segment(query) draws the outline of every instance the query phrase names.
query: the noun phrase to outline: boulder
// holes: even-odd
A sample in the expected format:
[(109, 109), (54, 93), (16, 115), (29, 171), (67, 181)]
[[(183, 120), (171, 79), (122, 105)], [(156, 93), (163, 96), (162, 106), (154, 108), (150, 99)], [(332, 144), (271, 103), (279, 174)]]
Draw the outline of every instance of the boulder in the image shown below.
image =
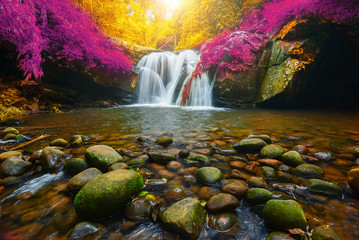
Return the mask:
[(167, 147), (173, 143), (173, 139), (171, 137), (165, 136), (163, 136), (159, 138), (156, 141), (156, 143), (164, 147)]
[(14, 156), (18, 156), (22, 155), (22, 153), (17, 151), (6, 151), (8, 152), (4, 152), (0, 154), (0, 163), (1, 163), (6, 160), (6, 159), (11, 157)]
[(65, 140), (61, 138), (57, 139), (56, 139), (50, 142), (49, 146), (65, 147), (69, 146), (68, 145), (68, 142)]
[(305, 178), (321, 178), (324, 174), (324, 172), (322, 168), (318, 166), (311, 164), (300, 164), (302, 165), (298, 165), (294, 170), (294, 174), (300, 177)]
[(199, 180), (206, 185), (215, 184), (219, 182), (223, 179), (223, 173), (218, 168), (212, 167), (201, 167), (203, 168), (199, 168), (196, 174)]
[(242, 153), (258, 153), (261, 149), (267, 145), (267, 143), (261, 139), (257, 138), (251, 138), (249, 139), (244, 139), (237, 143), (233, 145), (233, 148), (239, 152)]
[(131, 170), (115, 170), (99, 176), (87, 183), (77, 194), (74, 201), (74, 205), (76, 212), (80, 218), (87, 219), (102, 219), (119, 213), (132, 198), (134, 196), (142, 191), (144, 184), (140, 174)]
[(333, 183), (325, 181), (318, 179), (308, 179), (310, 180), (306, 180), (307, 185), (309, 190), (314, 193), (322, 194), (327, 195), (337, 195), (341, 194), (341, 190), (339, 186)]
[(239, 206), (239, 201), (237, 198), (230, 194), (226, 193), (221, 193), (219, 194), (214, 196), (209, 199), (206, 205), (207, 210), (212, 213), (221, 212), (229, 210), (233, 210)]
[(14, 156), (7, 158), (0, 166), (0, 171), (1, 175), (6, 177), (11, 176), (19, 176), (23, 174), (32, 164), (31, 162), (26, 161), (22, 160), (19, 156)]
[(286, 231), (286, 230), (295, 228), (299, 228), (306, 231), (307, 223), (302, 207), (296, 201), (292, 200), (269, 200), (265, 205), (263, 211), (263, 215), (266, 225), (275, 229)]
[(196, 239), (199, 237), (203, 227), (205, 223), (206, 217), (205, 211), (202, 205), (196, 199), (192, 198), (186, 198), (180, 201), (179, 201), (172, 205), (168, 208), (160, 215), (161, 219), (164, 224), (164, 226), (170, 229), (180, 233), (191, 239)]
[(162, 164), (166, 164), (172, 161), (174, 161), (176, 160), (176, 156), (172, 154), (163, 153), (151, 152), (149, 153), (148, 154), (149, 158), (151, 162)]
[(192, 153), (185, 159), (185, 163), (189, 165), (210, 165), (211, 161), (209, 157), (206, 156), (201, 154), (196, 154)]
[(70, 159), (64, 162), (64, 168), (68, 173), (75, 174), (79, 173), (83, 171), (88, 168), (89, 168), (89, 166), (86, 160), (81, 158), (72, 158), (74, 159)]
[(45, 147), (41, 153), (40, 158), (40, 162), (43, 170), (46, 171), (50, 171), (54, 170), (63, 159), (66, 155), (64, 152), (54, 147)]
[(97, 176), (102, 175), (102, 172), (99, 170), (95, 168), (89, 168), (79, 173), (72, 178), (70, 180), (67, 185), (67, 190), (73, 194), (75, 194), (85, 185)]
[(347, 175), (348, 177), (348, 182), (351, 188), (355, 193), (359, 193), (359, 168), (354, 168), (349, 171)]
[(106, 145), (96, 145), (90, 147), (86, 149), (85, 154), (85, 158), (94, 166), (104, 172), (108, 171), (109, 167), (114, 164), (118, 162), (122, 162), (123, 160), (122, 156), (118, 153), (112, 148)]
[(290, 166), (295, 167), (302, 164), (306, 164), (305, 163), (303, 159), (300, 154), (296, 151), (289, 151), (285, 153), (284, 153), (282, 157), (282, 159), (283, 163)]
[(263, 188), (252, 188), (247, 191), (246, 196), (247, 201), (252, 205), (254, 205), (263, 204), (272, 199), (273, 199), (273, 194), (269, 191)]
[(274, 159), (281, 158), (283, 154), (284, 151), (282, 147), (276, 144), (271, 144), (262, 148), (260, 152), (260, 156), (263, 158), (269, 158)]

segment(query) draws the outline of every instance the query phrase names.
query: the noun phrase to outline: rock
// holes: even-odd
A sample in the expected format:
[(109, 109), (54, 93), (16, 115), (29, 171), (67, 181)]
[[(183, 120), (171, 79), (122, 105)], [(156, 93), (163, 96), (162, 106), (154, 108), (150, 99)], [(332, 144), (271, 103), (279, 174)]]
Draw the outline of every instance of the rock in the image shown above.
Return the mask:
[(191, 153), (185, 160), (185, 163), (189, 165), (210, 165), (211, 162), (210, 158), (204, 155)]
[(295, 240), (295, 238), (291, 237), (290, 234), (282, 232), (273, 232), (269, 234), (266, 238), (266, 240)]
[(247, 179), (247, 182), (248, 186), (256, 188), (265, 188), (267, 187), (267, 183), (262, 179), (257, 177), (251, 177)]
[(125, 214), (128, 219), (135, 221), (149, 219), (151, 216), (151, 214), (154, 204), (143, 196), (142, 197), (138, 197), (134, 199), (126, 205), (125, 210)]
[(302, 165), (298, 165), (294, 170), (294, 174), (300, 177), (305, 178), (321, 178), (323, 175), (324, 177), (324, 172), (322, 168), (318, 166), (311, 164), (300, 164)]
[(196, 175), (201, 182), (207, 185), (219, 183), (223, 178), (223, 173), (218, 168), (212, 167), (201, 167), (203, 168), (199, 168), (196, 174)]
[(355, 193), (359, 193), (359, 168), (354, 168), (349, 171), (347, 175), (348, 177), (348, 182), (351, 188)]
[(111, 171), (123, 169), (128, 169), (128, 165), (124, 163), (116, 163), (112, 165), (111, 166), (109, 169), (109, 171)]
[(74, 148), (75, 148), (79, 147), (83, 145), (83, 140), (81, 135), (74, 135), (70, 138), (69, 143), (69, 147)]
[(301, 154), (306, 154), (308, 151), (306, 146), (302, 145), (295, 145), (297, 146), (293, 147), (293, 150), (296, 151)]
[(246, 196), (247, 201), (252, 205), (254, 205), (263, 204), (272, 199), (273, 199), (273, 194), (269, 191), (265, 189), (261, 188), (252, 188), (247, 191)]
[(191, 153), (187, 150), (181, 150), (178, 155), (179, 155), (180, 158), (187, 158), (190, 154)]
[(147, 141), (148, 140), (144, 137), (139, 137), (135, 140), (139, 143), (143, 143)]
[(268, 144), (271, 144), (272, 143), (271, 139), (269, 135), (262, 134), (258, 135), (250, 135), (246, 138), (249, 139), (255, 138), (260, 139), (264, 141)]
[(165, 198), (170, 201), (177, 201), (185, 197), (187, 195), (182, 187), (183, 186), (178, 185), (174, 185), (167, 189), (165, 193)]
[(310, 180), (306, 180), (307, 185), (309, 190), (312, 192), (320, 194), (329, 195), (337, 195), (341, 194), (341, 190), (340, 187), (333, 183), (332, 183), (318, 179), (308, 179)]
[(244, 139), (237, 143), (233, 145), (233, 148), (239, 152), (242, 153), (256, 153), (260, 151), (263, 147), (267, 145), (267, 143), (261, 139), (257, 138), (252, 138), (248, 139)]
[(11, 187), (17, 185), (20, 181), (21, 180), (17, 177), (15, 176), (11, 176), (9, 177), (5, 177), (7, 178), (0, 179), (0, 186)]
[(285, 172), (279, 171), (277, 171), (277, 179), (281, 182), (286, 182), (288, 183), (293, 182), (293, 178), (291, 174)]
[(355, 148), (353, 152), (355, 157), (358, 158), (359, 158), (359, 148)]
[(258, 162), (259, 163), (263, 166), (266, 166), (271, 167), (277, 169), (281, 164), (281, 162), (275, 159), (259, 159)]
[(11, 157), (14, 156), (18, 156), (22, 155), (22, 153), (17, 151), (6, 151), (8, 152), (4, 152), (0, 154), (0, 163), (1, 163), (6, 160), (6, 159)]
[(167, 181), (162, 179), (149, 179), (147, 180), (146, 181), (146, 185), (145, 187), (147, 191), (163, 191), (167, 186)]
[(40, 158), (40, 162), (43, 170), (47, 171), (51, 171), (54, 170), (61, 161), (66, 155), (64, 152), (54, 147), (45, 147), (41, 153)]
[(149, 158), (151, 162), (162, 164), (166, 164), (172, 161), (174, 161), (176, 160), (176, 156), (172, 154), (162, 153), (161, 153), (152, 152), (148, 153)]
[(17, 135), (15, 139), (16, 143), (19, 143), (28, 141), (32, 140), (32, 139), (24, 135), (20, 135), (22, 134), (18, 135)]
[(165, 136), (163, 136), (159, 138), (156, 141), (156, 143), (164, 147), (167, 147), (173, 143), (173, 139), (171, 137)]
[(102, 234), (104, 233), (104, 226), (100, 224), (96, 223), (82, 222), (80, 222), (72, 229), (67, 233), (66, 238), (66, 239), (73, 240), (71, 239), (82, 240), (92, 239), (96, 240), (100, 239)]
[(99, 176), (87, 183), (77, 194), (74, 201), (74, 205), (76, 212), (80, 218), (89, 219), (100, 219), (112, 216), (120, 212), (123, 208), (131, 199), (135, 195), (142, 191), (144, 184), (140, 174), (131, 170), (115, 170)]
[(114, 164), (118, 162), (122, 162), (123, 160), (122, 156), (118, 153), (112, 148), (106, 145), (96, 145), (90, 147), (86, 149), (85, 154), (85, 158), (94, 166), (104, 172), (108, 171), (109, 167)]
[(264, 166), (262, 167), (260, 167), (259, 170), (261, 174), (264, 178), (265, 179), (271, 180), (276, 178), (277, 176), (275, 169), (271, 168), (273, 167)]
[(284, 154), (283, 153), (282, 159), (283, 163), (293, 167), (295, 167), (302, 164), (306, 164), (305, 163), (303, 159), (299, 153), (295, 151), (289, 151)]
[(313, 240), (341, 240), (342, 238), (338, 236), (338, 235), (332, 228), (328, 228), (320, 226), (313, 229), (312, 234), (311, 236)]
[(0, 166), (0, 171), (1, 175), (6, 177), (9, 176), (19, 176), (23, 174), (32, 164), (31, 162), (26, 161), (22, 160), (19, 156), (14, 156), (7, 158)]
[(205, 223), (206, 216), (205, 211), (202, 205), (196, 199), (192, 198), (186, 198), (172, 205), (168, 208), (160, 215), (161, 219), (164, 224), (164, 226), (175, 231), (185, 235), (191, 239), (197, 239), (200, 235), (202, 229)]
[(214, 215), (210, 216), (209, 221), (209, 226), (213, 229), (221, 232), (226, 231), (227, 231), (237, 224), (239, 220), (238, 219), (233, 213), (221, 213)]
[(132, 159), (128, 164), (128, 166), (133, 167), (141, 167), (145, 165), (146, 163), (144, 159), (138, 158), (136, 159)]
[(102, 175), (102, 172), (99, 170), (95, 168), (89, 168), (79, 173), (72, 178), (70, 180), (67, 185), (67, 190), (73, 194), (76, 194), (81, 188), (97, 176)]
[(8, 133), (8, 135), (7, 133), (3, 139), (5, 141), (11, 140), (15, 140), (17, 136), (17, 135), (12, 133)]
[(170, 170), (175, 171), (181, 168), (182, 164), (180, 162), (176, 161), (172, 161), (168, 163), (166, 167)]
[(76, 174), (81, 172), (88, 168), (89, 168), (89, 166), (86, 160), (81, 158), (75, 158), (65, 161), (64, 165), (64, 169), (68, 172), (72, 174)]
[(222, 187), (222, 191), (226, 193), (228, 193), (238, 198), (239, 199), (241, 199), (246, 196), (247, 190), (248, 190), (247, 186), (243, 183), (239, 181), (234, 181), (234, 182), (227, 184)]
[(291, 174), (293, 172), (293, 168), (284, 164), (282, 164), (278, 167), (278, 171), (286, 172), (287, 173)]
[(10, 127), (9, 127), (5, 128), (5, 129), (1, 131), (1, 136), (3, 137), (8, 134), (10, 133), (13, 134), (18, 135), (20, 134), (19, 130), (15, 129), (17, 128)]
[(65, 140), (61, 138), (57, 139), (54, 139), (56, 140), (51, 141), (49, 145), (51, 146), (66, 147), (68, 146), (68, 142)]
[(295, 228), (299, 228), (306, 231), (307, 223), (302, 207), (296, 201), (292, 200), (269, 200), (265, 205), (263, 211), (263, 215), (266, 225), (275, 229), (282, 230), (286, 231), (286, 230)]
[(270, 144), (262, 148), (260, 152), (260, 156), (263, 158), (269, 158), (274, 159), (283, 157), (282, 156), (284, 151), (282, 147), (278, 145), (274, 144)]
[(221, 212), (229, 210), (233, 210), (239, 206), (239, 201), (237, 198), (230, 194), (226, 193), (221, 193), (219, 194), (214, 196), (209, 199), (206, 205), (207, 210), (212, 213)]
[(200, 198), (203, 199), (207, 200), (216, 195), (220, 193), (220, 191), (214, 188), (205, 186), (205, 187), (200, 188), (199, 193), (198, 193)]
[(320, 160), (325, 161), (331, 161), (335, 159), (335, 158), (331, 152), (317, 152), (313, 154), (314, 157)]

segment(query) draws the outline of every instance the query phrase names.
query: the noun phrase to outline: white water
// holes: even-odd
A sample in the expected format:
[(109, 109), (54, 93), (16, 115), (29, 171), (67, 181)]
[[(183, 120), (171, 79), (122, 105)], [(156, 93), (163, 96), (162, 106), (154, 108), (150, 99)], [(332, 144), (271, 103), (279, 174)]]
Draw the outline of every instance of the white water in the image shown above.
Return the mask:
[[(182, 93), (184, 85), (189, 79), (195, 69), (197, 64), (200, 60), (200, 56), (191, 50), (186, 50), (181, 52), (177, 55), (171, 52), (157, 52), (144, 56), (139, 62), (137, 66), (139, 70), (138, 82), (139, 86), (139, 104), (155, 104), (164, 106), (175, 105), (179, 106), (182, 100)], [(201, 77), (193, 81), (192, 80), (190, 95), (186, 106), (212, 106), (212, 93), (214, 81), (211, 81), (206, 72)]]

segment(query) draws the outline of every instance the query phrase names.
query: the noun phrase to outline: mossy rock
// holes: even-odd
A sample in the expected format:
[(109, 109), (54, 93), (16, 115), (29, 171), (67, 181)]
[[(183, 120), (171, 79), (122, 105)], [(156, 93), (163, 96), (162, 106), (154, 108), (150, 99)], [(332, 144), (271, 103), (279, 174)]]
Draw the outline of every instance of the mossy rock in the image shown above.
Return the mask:
[(133, 197), (142, 191), (144, 183), (139, 173), (131, 170), (115, 170), (99, 176), (87, 183), (77, 194), (74, 201), (74, 205), (76, 212), (80, 218), (87, 219), (100, 219), (109, 217), (118, 214)]
[(251, 138), (249, 139), (244, 139), (237, 143), (233, 145), (233, 148), (239, 152), (242, 153), (258, 153), (261, 149), (267, 145), (267, 143), (261, 139), (257, 138)]
[(171, 137), (165, 136), (163, 136), (159, 138), (156, 141), (156, 143), (164, 147), (167, 147), (173, 143), (173, 139)]
[(67, 190), (73, 194), (75, 194), (85, 185), (93, 179), (99, 176), (100, 175), (102, 175), (102, 172), (99, 170), (95, 168), (89, 168), (79, 173), (72, 178), (70, 180), (67, 185)]
[(302, 165), (298, 165), (294, 170), (294, 174), (300, 177), (305, 178), (321, 178), (323, 175), (324, 177), (324, 172), (322, 168), (318, 166), (311, 164), (300, 164)]
[(292, 200), (269, 200), (265, 205), (263, 211), (263, 215), (266, 225), (275, 229), (281, 230), (285, 231), (289, 229), (298, 228), (305, 230), (307, 226), (307, 222), (302, 208), (296, 201)]
[(20, 133), (20, 131), (15, 128), (11, 127), (9, 127), (5, 128), (5, 129), (1, 131), (1, 137), (3, 137), (10, 133), (10, 134), (19, 135)]
[(40, 157), (40, 162), (43, 170), (47, 171), (51, 171), (54, 170), (67, 154), (60, 150), (54, 147), (47, 147), (42, 150)]
[(83, 145), (83, 139), (81, 135), (74, 135), (70, 138), (69, 143), (69, 147), (74, 148), (75, 148), (79, 147)]
[(176, 156), (172, 154), (163, 153), (155, 152), (151, 152), (146, 155), (148, 155), (151, 162), (153, 162), (161, 164), (166, 164), (172, 161), (174, 161), (176, 160)]
[(123, 169), (128, 169), (128, 165), (124, 163), (116, 163), (112, 165), (111, 166), (109, 169), (109, 171), (111, 171)]
[(325, 181), (318, 179), (308, 179), (310, 180), (306, 180), (307, 185), (309, 190), (314, 193), (322, 194), (327, 195), (339, 195), (341, 194), (341, 190), (339, 186), (333, 183)]
[(290, 234), (282, 232), (273, 232), (269, 234), (266, 238), (266, 240), (295, 240), (295, 238), (291, 237)]
[(11, 157), (14, 156), (18, 156), (22, 155), (22, 153), (18, 151), (6, 151), (8, 152), (4, 152), (0, 154), (0, 163), (1, 163), (6, 160), (6, 159)]
[(267, 184), (263, 179), (256, 177), (253, 176), (253, 177), (248, 178), (247, 181), (248, 186), (256, 188), (266, 188), (267, 186)]
[(18, 135), (12, 133), (8, 133), (8, 135), (7, 133), (3, 139), (5, 141), (11, 140), (15, 140)]
[(315, 228), (314, 228), (312, 232), (312, 240), (342, 240), (342, 238), (331, 228), (329, 228), (320, 226)]
[(19, 156), (13, 156), (11, 157), (6, 159), (0, 166), (0, 173), (1, 175), (6, 177), (11, 176), (19, 176), (23, 174), (28, 168), (32, 166), (32, 163), (27, 161), (22, 160)]
[(279, 145), (275, 144), (271, 144), (262, 148), (260, 152), (260, 156), (263, 158), (280, 159), (282, 156), (284, 151), (283, 148)]
[(0, 179), (0, 186), (11, 187), (16, 186), (20, 181), (20, 179), (18, 177), (14, 176), (10, 176), (2, 179)]
[(265, 189), (261, 188), (252, 188), (247, 191), (246, 196), (247, 201), (252, 205), (263, 204), (272, 199), (273, 199), (273, 194), (269, 191)]
[(80, 173), (90, 167), (89, 166), (86, 160), (81, 158), (75, 158), (65, 161), (64, 165), (64, 169), (69, 173), (74, 174)]
[(185, 163), (189, 165), (210, 165), (211, 161), (209, 157), (206, 156), (201, 154), (196, 154), (192, 153), (185, 159)]
[(58, 139), (54, 139), (56, 140), (51, 141), (49, 145), (51, 146), (66, 147), (68, 146), (68, 142), (64, 139), (60, 138)]
[(165, 210), (160, 216), (163, 223), (165, 227), (175, 231), (186, 236), (191, 239), (196, 239), (199, 237), (203, 227), (205, 223), (206, 216), (205, 211), (203, 207), (197, 199), (191, 198), (186, 198), (175, 203)]
[(223, 179), (223, 173), (218, 168), (212, 167), (203, 167), (197, 170), (196, 174), (199, 180), (203, 183), (208, 185), (215, 184), (219, 182)]
[(296, 167), (302, 164), (305, 164), (305, 162), (300, 154), (296, 151), (289, 151), (285, 153), (284, 153), (282, 157), (282, 159), (283, 163), (293, 167)]
[(118, 162), (122, 162), (123, 160), (122, 156), (118, 153), (112, 148), (106, 145), (96, 145), (90, 147), (86, 149), (85, 154), (85, 158), (94, 166), (104, 172), (108, 171), (109, 167), (114, 164)]
[(287, 166), (289, 165), (282, 164), (278, 167), (278, 171), (281, 171), (287, 173), (292, 174), (293, 170), (293, 167)]
[(265, 166), (259, 168), (261, 175), (265, 178), (263, 179), (267, 179), (272, 180), (277, 178), (277, 174), (275, 169), (271, 167)]
[(265, 134), (256, 135), (252, 134), (253, 135), (250, 135), (246, 138), (249, 139), (255, 138), (260, 139), (266, 142), (267, 144), (271, 144), (272, 142), (270, 136)]
[(132, 159), (128, 164), (128, 166), (133, 167), (141, 167), (145, 165), (146, 163), (147, 162), (143, 159), (139, 158), (135, 159)]

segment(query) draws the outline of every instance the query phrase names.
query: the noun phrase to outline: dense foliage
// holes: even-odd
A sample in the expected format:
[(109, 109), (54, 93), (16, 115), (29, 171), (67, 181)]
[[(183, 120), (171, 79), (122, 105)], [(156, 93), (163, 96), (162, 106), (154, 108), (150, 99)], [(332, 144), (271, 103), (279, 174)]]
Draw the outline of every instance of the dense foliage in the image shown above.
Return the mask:
[(41, 64), (46, 60), (61, 61), (62, 63), (81, 63), (91, 68), (103, 68), (111, 72), (120, 72), (124, 73), (129, 72), (133, 61), (122, 50), (105, 37), (92, 21), (90, 17), (78, 8), (69, 0), (0, 0), (0, 41), (8, 41), (15, 45), (19, 54), (18, 56), (19, 66), (24, 73), (26, 80), (33, 78), (40, 79), (43, 73)]

